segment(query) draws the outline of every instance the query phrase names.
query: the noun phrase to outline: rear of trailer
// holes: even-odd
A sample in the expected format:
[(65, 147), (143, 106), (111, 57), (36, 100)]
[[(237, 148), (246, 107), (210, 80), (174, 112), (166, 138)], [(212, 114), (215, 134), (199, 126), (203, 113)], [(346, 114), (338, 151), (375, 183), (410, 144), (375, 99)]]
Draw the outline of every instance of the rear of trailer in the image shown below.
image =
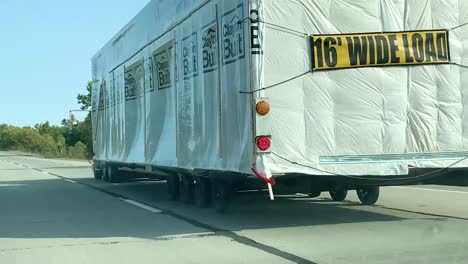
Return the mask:
[(468, 3), (462, 0), (392, 1), (281, 0), (223, 0), (193, 1), (153, 0), (125, 27), (92, 58), (94, 81), (92, 114), (96, 177), (111, 181), (124, 171), (139, 171), (167, 179), (171, 196), (188, 201), (194, 198), (202, 205), (209, 201), (209, 193), (212, 188), (216, 199), (225, 199), (232, 188), (241, 186), (252, 179), (262, 179), (274, 190), (299, 191), (315, 196), (323, 191), (330, 191), (334, 199), (344, 199), (347, 190), (356, 189), (363, 203), (374, 203), (378, 196), (378, 186), (420, 183), (453, 169), (465, 169), (468, 164), (468, 100), (468, 54)]

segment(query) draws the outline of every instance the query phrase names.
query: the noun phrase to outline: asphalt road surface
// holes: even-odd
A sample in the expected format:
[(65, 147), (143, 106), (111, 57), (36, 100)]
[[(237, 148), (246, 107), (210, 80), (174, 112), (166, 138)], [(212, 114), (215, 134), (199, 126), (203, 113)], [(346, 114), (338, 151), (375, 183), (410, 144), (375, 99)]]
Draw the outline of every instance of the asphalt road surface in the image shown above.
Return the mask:
[(278, 197), (274, 202), (268, 200), (266, 192), (253, 192), (239, 194), (228, 214), (220, 215), (212, 209), (202, 209), (169, 200), (164, 182), (152, 181), (136, 181), (114, 184), (94, 181), (89, 163), (85, 161), (51, 160), (0, 151), (0, 263), (101, 263), (286, 263), (317, 263), (321, 264), (378, 263), (468, 263), (468, 188), (439, 186), (391, 187), (381, 189), (381, 198), (376, 206), (360, 206), (356, 196), (353, 192), (345, 202), (332, 202), (325, 193), (316, 200), (299, 195)]

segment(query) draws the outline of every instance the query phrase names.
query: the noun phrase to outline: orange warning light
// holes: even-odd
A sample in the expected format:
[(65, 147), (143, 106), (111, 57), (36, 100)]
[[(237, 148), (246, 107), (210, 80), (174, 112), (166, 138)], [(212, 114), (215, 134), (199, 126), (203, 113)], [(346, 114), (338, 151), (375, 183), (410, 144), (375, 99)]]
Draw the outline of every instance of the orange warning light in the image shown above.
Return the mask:
[(256, 111), (258, 114), (263, 116), (268, 114), (270, 111), (270, 106), (268, 102), (264, 101), (261, 101), (257, 103), (256, 107)]

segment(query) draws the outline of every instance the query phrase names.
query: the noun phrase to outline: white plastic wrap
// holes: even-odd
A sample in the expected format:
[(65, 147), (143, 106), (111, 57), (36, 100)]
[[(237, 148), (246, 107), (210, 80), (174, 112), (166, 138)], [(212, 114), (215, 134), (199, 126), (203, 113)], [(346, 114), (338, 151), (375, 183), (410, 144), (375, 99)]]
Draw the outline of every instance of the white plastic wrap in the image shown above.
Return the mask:
[[(328, 175), (325, 171), (350, 175), (392, 175), (407, 174), (408, 166), (429, 167), (446, 167), (468, 154), (468, 70), (455, 65), (367, 68), (315, 72), (284, 82), (311, 69), (310, 37), (302, 34), (328, 34), (437, 29), (448, 29), (468, 22), (468, 2), (463, 0), (176, 0), (153, 0), (93, 58), (93, 78), (99, 81), (94, 85), (93, 114), (93, 130), (96, 156), (98, 160), (181, 168), (231, 171), (250, 174), (251, 165), (255, 161), (253, 105), (254, 97), (269, 97), (271, 108), (272, 153), (266, 156), (272, 174), (298, 173)], [(468, 65), (468, 26), (450, 31), (451, 61)], [(258, 23), (258, 42), (251, 42), (248, 16), (257, 18), (266, 23)], [(254, 90), (282, 82), (282, 84), (255, 94), (240, 94), (239, 91)], [(455, 165), (467, 167), (467, 161)], [(294, 165), (285, 159), (305, 165)], [(250, 15), (249, 9), (259, 10)]]
[[(93, 114), (96, 159), (106, 161), (141, 164), (190, 169), (214, 169), (239, 172), (249, 172), (253, 158), (252, 123), (250, 97), (237, 93), (250, 87), (250, 72), (248, 48), (248, 24), (245, 20), (248, 15), (248, 1), (207, 1), (159, 0), (151, 2), (93, 58), (93, 78), (100, 81), (95, 84), (94, 99), (95, 104)], [(99, 107), (99, 92), (105, 95)]]
[[(446, 167), (468, 154), (468, 117), (467, 112), (468, 70), (454, 65), (365, 68), (314, 72), (266, 91), (266, 96), (271, 99), (273, 151), (283, 157), (299, 163), (334, 173), (358, 175), (378, 175), (407, 174), (409, 164), (421, 167)], [(431, 29), (448, 29), (468, 22), (468, 2), (464, 0), (335, 0), (284, 0), (280, 1), (265, 1), (265, 21), (311, 35), (324, 34), (405, 31)], [(307, 72), (312, 67), (309, 37), (290, 31), (267, 25), (265, 31), (265, 85), (268, 86)], [(468, 26), (450, 31), (451, 61), (467, 65)], [(273, 173), (298, 172), (313, 174), (328, 174), (301, 166), (296, 166), (272, 154), (270, 158)], [(432, 158), (411, 160), (415, 153), (437, 154), (441, 152), (454, 152), (451, 158)], [(356, 159), (352, 162), (339, 161), (340, 155), (366, 155), (362, 160)], [(401, 154), (398, 159), (387, 160), (385, 154)], [(455, 165), (466, 167), (467, 161)], [(329, 162), (322, 162), (324, 156)]]

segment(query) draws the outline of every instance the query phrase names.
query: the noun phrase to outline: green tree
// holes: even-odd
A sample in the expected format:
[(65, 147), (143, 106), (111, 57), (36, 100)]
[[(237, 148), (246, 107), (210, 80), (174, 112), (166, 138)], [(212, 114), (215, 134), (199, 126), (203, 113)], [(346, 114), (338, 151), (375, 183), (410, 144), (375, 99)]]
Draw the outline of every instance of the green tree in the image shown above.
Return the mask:
[[(84, 158), (89, 157), (93, 154), (91, 119), (91, 114), (89, 113), (83, 122), (78, 122), (72, 114), (71, 120), (64, 119), (61, 126), (52, 125), (48, 122), (41, 123), (37, 124), (33, 127), (17, 127), (0, 123), (0, 149), (5, 150), (17, 150), (41, 154), (47, 157), (63, 157), (67, 156), (75, 158)], [(86, 86), (86, 94), (78, 94), (77, 98), (82, 110), (88, 110), (91, 106), (92, 80)], [(72, 126), (75, 121), (77, 122), (76, 126)]]
[(67, 147), (65, 137), (62, 135), (61, 135), (57, 138), (56, 143), (57, 147), (57, 151), (58, 157), (63, 158), (67, 153)]
[(81, 110), (88, 110), (91, 108), (92, 94), (92, 89), (94, 81), (88, 81), (86, 88), (87, 93), (85, 94), (78, 94), (77, 98), (78, 102), (81, 106)]
[(3, 125), (0, 125), (0, 149), (8, 150), (13, 148), (13, 147), (17, 145), (17, 140), (18, 136), (15, 136), (16, 131), (15, 127), (10, 126), (5, 124), (1, 124)]
[[(91, 115), (90, 111), (87, 116), (83, 122), (77, 122), (77, 126), (71, 126), (75, 120), (70, 120), (67, 122), (63, 123), (68, 125), (68, 129), (66, 139), (66, 144), (69, 146), (75, 146), (79, 142), (86, 146), (88, 156), (92, 156), (93, 152), (92, 127)], [(86, 86), (86, 94), (79, 94), (77, 97), (78, 102), (81, 106), (81, 110), (91, 110), (92, 90), (94, 81), (89, 81)], [(71, 117), (74, 118), (74, 116)]]
[(49, 122), (48, 121), (44, 123), (40, 123), (35, 125), (35, 129), (42, 135), (51, 135), (55, 141), (58, 141), (59, 138), (64, 135), (65, 131), (65, 128), (63, 127), (55, 126), (51, 126)]
[(87, 158), (88, 154), (86, 145), (79, 141), (73, 146), (69, 147), (68, 153), (68, 157), (76, 159), (83, 159)]

